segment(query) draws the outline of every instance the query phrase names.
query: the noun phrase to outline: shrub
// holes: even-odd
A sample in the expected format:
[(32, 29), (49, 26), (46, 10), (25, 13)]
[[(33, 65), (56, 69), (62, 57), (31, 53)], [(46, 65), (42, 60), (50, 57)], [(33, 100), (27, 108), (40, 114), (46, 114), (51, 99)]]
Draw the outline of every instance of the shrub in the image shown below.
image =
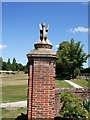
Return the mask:
[(81, 99), (77, 98), (72, 92), (68, 91), (65, 91), (61, 93), (61, 102), (63, 102), (63, 105), (60, 111), (60, 115), (63, 117), (67, 118), (80, 119), (78, 118), (82, 119), (80, 118), (84, 119), (83, 118), (86, 120), (90, 119), (89, 118), (89, 114), (87, 110), (83, 107), (83, 103)]
[(90, 111), (90, 99), (84, 99), (83, 102), (83, 106), (89, 113)]

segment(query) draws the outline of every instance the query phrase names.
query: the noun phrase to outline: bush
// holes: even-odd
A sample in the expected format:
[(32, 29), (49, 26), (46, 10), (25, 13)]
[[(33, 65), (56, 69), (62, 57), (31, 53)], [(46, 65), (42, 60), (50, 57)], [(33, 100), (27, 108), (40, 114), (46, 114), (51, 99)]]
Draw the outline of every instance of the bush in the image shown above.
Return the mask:
[(87, 110), (83, 107), (83, 103), (81, 99), (77, 98), (72, 92), (68, 91), (65, 91), (61, 93), (61, 102), (63, 102), (63, 105), (60, 111), (60, 113), (61, 117), (70, 118), (77, 119), (75, 120), (79, 119), (82, 119), (89, 120), (89, 114)]
[(84, 99), (83, 102), (83, 106), (89, 113), (90, 111), (90, 99)]

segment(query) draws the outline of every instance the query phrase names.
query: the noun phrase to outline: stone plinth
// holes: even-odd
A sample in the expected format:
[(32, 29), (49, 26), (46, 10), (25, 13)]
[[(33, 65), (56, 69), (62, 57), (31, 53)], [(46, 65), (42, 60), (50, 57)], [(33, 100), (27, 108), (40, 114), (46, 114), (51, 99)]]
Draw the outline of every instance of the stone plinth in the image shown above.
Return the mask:
[[(27, 55), (29, 63), (29, 71), (28, 76), (29, 74), (28, 87), (28, 120), (37, 120), (37, 119), (41, 120), (46, 119), (44, 120), (49, 120), (54, 119), (55, 113), (55, 69), (56, 55), (52, 50), (52, 45), (48, 39), (47, 40), (47, 36), (44, 36), (43, 33), (44, 32), (45, 32), (46, 26), (43, 27), (43, 23), (42, 26), (42, 30), (40, 35), (42, 36), (34, 46), (35, 46), (35, 49), (31, 51)], [(43, 28), (45, 30), (43, 32)]]

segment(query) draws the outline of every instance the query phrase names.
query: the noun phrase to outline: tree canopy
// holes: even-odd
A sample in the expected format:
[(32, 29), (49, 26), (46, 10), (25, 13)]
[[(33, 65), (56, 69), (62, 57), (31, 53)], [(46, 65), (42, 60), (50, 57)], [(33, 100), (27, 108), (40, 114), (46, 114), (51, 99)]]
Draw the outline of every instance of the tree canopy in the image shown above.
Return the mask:
[(21, 63), (17, 63), (16, 59), (14, 57), (11, 64), (10, 58), (9, 57), (7, 62), (3, 61), (3, 59), (4, 58), (0, 57), (0, 70), (4, 70), (11, 71), (9, 70), (16, 71), (26, 71), (24, 70), (28, 69), (26, 64), (24, 67)]
[(74, 77), (77, 76), (80, 72), (81, 68), (83, 67), (83, 63), (86, 62), (86, 61), (89, 56), (89, 55), (86, 54), (83, 50), (83, 44), (82, 46), (80, 41), (79, 40), (76, 44), (74, 40), (75, 39), (73, 39), (72, 38), (70, 42), (66, 41), (64, 41), (61, 43), (60, 43), (57, 53), (58, 58), (57, 65), (56, 73), (59, 74), (60, 74), (65, 77), (72, 77), (70, 76)]

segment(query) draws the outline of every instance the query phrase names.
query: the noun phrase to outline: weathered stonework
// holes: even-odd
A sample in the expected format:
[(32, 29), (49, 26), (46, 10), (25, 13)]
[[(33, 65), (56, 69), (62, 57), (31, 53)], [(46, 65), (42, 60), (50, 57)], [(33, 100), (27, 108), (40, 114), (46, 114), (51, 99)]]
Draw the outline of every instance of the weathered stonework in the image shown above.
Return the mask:
[(55, 115), (55, 67), (56, 55), (52, 50), (52, 45), (49, 40), (48, 40), (45, 32), (47, 32), (47, 28), (48, 29), (45, 24), (42, 24), (41, 28), (40, 29), (40, 38), (38, 42), (34, 45), (35, 47), (35, 49), (29, 52), (31, 53), (27, 54), (28, 59), (29, 63), (29, 70), (28, 77), (29, 75), (28, 86), (28, 120), (33, 120), (37, 119), (41, 120), (45, 119), (46, 120), (53, 120)]

